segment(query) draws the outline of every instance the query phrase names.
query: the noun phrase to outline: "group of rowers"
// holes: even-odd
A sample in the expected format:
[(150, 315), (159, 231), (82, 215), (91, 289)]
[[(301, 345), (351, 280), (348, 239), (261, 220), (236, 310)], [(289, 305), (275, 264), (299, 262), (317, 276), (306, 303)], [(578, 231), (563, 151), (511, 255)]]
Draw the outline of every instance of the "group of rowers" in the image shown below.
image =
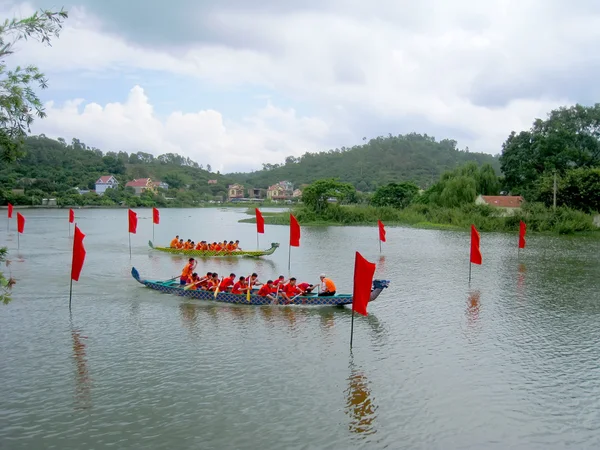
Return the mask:
[(316, 286), (306, 282), (298, 283), (295, 277), (291, 277), (287, 281), (282, 274), (275, 281), (269, 280), (265, 283), (259, 282), (256, 272), (248, 277), (240, 276), (236, 281), (236, 276), (233, 272), (227, 277), (220, 279), (217, 273), (207, 272), (205, 276), (200, 276), (195, 272), (197, 261), (191, 257), (183, 269), (180, 279), (180, 284), (184, 289), (212, 291), (216, 293), (221, 292), (227, 292), (238, 295), (252, 293), (253, 286), (261, 286), (255, 294), (275, 302), (280, 297), (287, 303), (299, 296), (312, 294), (314, 288), (319, 286), (318, 296), (334, 296), (336, 292), (336, 287), (333, 281), (324, 274), (320, 275), (321, 284)]
[(228, 241), (208, 243), (207, 241), (201, 241), (196, 243), (190, 239), (184, 242), (178, 235), (170, 242), (170, 248), (174, 249), (207, 251), (226, 252), (232, 252), (240, 250), (239, 244), (239, 240), (233, 241)]

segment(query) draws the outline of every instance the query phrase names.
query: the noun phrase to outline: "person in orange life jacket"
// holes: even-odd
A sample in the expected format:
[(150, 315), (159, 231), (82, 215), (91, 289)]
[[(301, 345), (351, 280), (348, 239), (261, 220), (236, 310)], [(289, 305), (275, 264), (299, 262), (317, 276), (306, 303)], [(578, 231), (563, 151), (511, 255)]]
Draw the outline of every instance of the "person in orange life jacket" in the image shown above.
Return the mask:
[(288, 283), (280, 287), (279, 294), (288, 301), (296, 295), (302, 293), (302, 290), (297, 287), (296, 282), (296, 278), (291, 277)]
[(196, 272), (194, 272), (188, 284), (188, 285), (192, 286), (188, 289), (193, 290), (195, 290), (200, 289), (199, 284), (201, 279), (200, 278)]
[(176, 248), (178, 247), (179, 239), (179, 235), (178, 235), (171, 241), (170, 246), (170, 248)]
[(234, 285), (235, 279), (235, 274), (231, 273), (229, 277), (226, 277), (222, 279), (219, 286), (219, 290), (222, 291), (227, 291), (230, 287)]
[(326, 279), (326, 275), (322, 273), (320, 276), (321, 284), (321, 292), (319, 292), (318, 296), (334, 296), (336, 292), (336, 287), (334, 283), (331, 279), (327, 278)]
[(200, 284), (199, 282), (200, 289), (204, 290), (208, 290), (209, 284), (212, 277), (212, 272), (207, 272), (206, 276), (205, 276), (200, 279)]
[(268, 280), (267, 283), (262, 285), (257, 294), (258, 295), (262, 297), (266, 297), (272, 301), (273, 301), (277, 298), (276, 297), (272, 295), (274, 287), (273, 282), (272, 280)]
[(233, 286), (231, 293), (234, 294), (241, 294), (247, 292), (248, 288), (248, 285), (244, 276), (240, 276), (238, 282), (236, 282)]
[(190, 258), (188, 262), (184, 268), (183, 267), (182, 273), (180, 277), (180, 285), (184, 285), (188, 283), (191, 279), (195, 268), (197, 263), (194, 258)]
[(303, 294), (307, 294), (311, 293), (315, 286), (316, 285), (312, 285), (306, 282), (304, 282), (297, 284), (297, 286), (300, 290), (301, 289)]
[(251, 277), (250, 277), (248, 282), (250, 290), (254, 286), (260, 286), (264, 284), (258, 280), (258, 276), (257, 273), (252, 273)]
[(216, 273), (212, 273), (212, 275), (210, 279), (209, 278), (208, 289), (210, 291), (215, 291), (219, 284), (218, 274), (215, 272)]
[(236, 240), (234, 244), (235, 246), (235, 250), (242, 250), (239, 246), (239, 240)]

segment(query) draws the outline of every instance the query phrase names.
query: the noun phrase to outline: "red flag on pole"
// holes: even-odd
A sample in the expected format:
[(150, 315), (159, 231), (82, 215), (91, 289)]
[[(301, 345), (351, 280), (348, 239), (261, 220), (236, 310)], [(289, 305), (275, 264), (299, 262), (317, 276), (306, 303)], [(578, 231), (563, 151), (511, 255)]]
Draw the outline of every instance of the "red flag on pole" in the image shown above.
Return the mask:
[(74, 223), (75, 217), (75, 215), (73, 209), (70, 209), (69, 212), (69, 221), (70, 223)]
[(153, 223), (155, 224), (159, 224), (160, 220), (160, 214), (158, 209), (157, 208), (153, 208)]
[(13, 217), (13, 205), (10, 203), (8, 203), (8, 217), (9, 219)]
[(259, 233), (264, 234), (264, 223), (265, 225), (264, 219), (259, 209), (255, 207), (256, 219), (257, 233)]
[(290, 246), (300, 247), (300, 226), (297, 220), (294, 216), (295, 215), (290, 214)]
[(519, 242), (519, 249), (525, 248), (526, 244), (525, 236), (526, 234), (526, 224), (522, 221), (520, 221), (520, 225)]
[(354, 286), (353, 291), (352, 310), (367, 317), (367, 306), (370, 300), (370, 296), (374, 273), (377, 265), (368, 261), (358, 252), (356, 252), (354, 274)]
[(18, 233), (22, 233), (21, 234), (24, 232), (25, 222), (25, 218), (21, 213), (17, 213), (17, 225)]
[(379, 235), (379, 240), (383, 242), (386, 242), (386, 233), (384, 223), (379, 220), (378, 219)]
[(129, 233), (131, 233), (136, 234), (137, 226), (137, 214), (133, 211), (130, 208), (128, 212), (129, 224)]
[(71, 280), (78, 281), (85, 259), (86, 255), (86, 251), (83, 242), (85, 236), (80, 230), (76, 224), (75, 226), (73, 247), (72, 258), (72, 263)]
[(473, 224), (471, 227), (471, 243), (470, 258), (470, 262), (476, 264), (482, 264), (482, 257), (480, 249), (480, 234)]

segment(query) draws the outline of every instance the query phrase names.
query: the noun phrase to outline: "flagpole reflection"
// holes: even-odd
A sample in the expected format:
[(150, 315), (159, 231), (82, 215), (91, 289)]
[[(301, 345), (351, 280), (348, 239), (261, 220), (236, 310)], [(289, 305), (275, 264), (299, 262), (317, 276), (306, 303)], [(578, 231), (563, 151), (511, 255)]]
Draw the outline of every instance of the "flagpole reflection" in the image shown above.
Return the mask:
[(348, 387), (345, 392), (346, 396), (346, 403), (345, 412), (348, 416), (350, 420), (348, 428), (350, 432), (360, 435), (363, 438), (376, 433), (375, 424), (377, 406), (375, 405), (373, 396), (369, 387), (369, 382), (364, 372), (354, 366), (351, 360), (350, 367), (350, 375), (348, 379)]
[(465, 314), (467, 318), (467, 323), (468, 327), (474, 327), (478, 322), (481, 304), (481, 295), (480, 290), (469, 292), (467, 303), (467, 308)]
[(517, 298), (522, 301), (525, 297), (524, 293), (525, 287), (525, 278), (526, 268), (525, 264), (521, 263), (520, 263), (518, 267), (517, 286)]
[(71, 333), (73, 344), (73, 357), (75, 361), (76, 368), (75, 383), (75, 409), (88, 409), (92, 407), (91, 392), (91, 381), (87, 364), (86, 344), (84, 340), (87, 339), (87, 336), (81, 336), (81, 330), (74, 329), (71, 324)]

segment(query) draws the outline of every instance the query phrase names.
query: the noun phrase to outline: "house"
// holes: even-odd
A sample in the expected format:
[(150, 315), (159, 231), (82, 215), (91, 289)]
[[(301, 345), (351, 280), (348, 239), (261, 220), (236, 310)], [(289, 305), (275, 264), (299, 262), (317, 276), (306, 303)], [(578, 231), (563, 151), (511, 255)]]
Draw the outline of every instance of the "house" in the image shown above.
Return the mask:
[(135, 195), (140, 196), (143, 192), (148, 191), (155, 192), (155, 186), (150, 178), (143, 178), (141, 179), (135, 179), (126, 183), (126, 187), (131, 187), (135, 190)]
[(154, 182), (153, 183), (155, 188), (160, 188), (166, 190), (168, 190), (169, 186), (168, 183), (160, 181), (156, 181)]
[(208, 180), (208, 184), (212, 184), (216, 185), (217, 184), (217, 180)]
[(237, 184), (229, 185), (228, 188), (228, 198), (229, 200), (243, 198), (244, 196), (244, 186), (236, 183)]
[(271, 186), (267, 190), (267, 198), (273, 201), (284, 200), (288, 200), (292, 198), (293, 194), (293, 184), (287, 181), (283, 181)]
[(480, 195), (475, 199), (475, 204), (480, 205), (487, 205), (496, 208), (502, 209), (505, 215), (509, 215), (519, 210), (521, 206), (524, 201), (523, 197), (519, 196), (486, 196)]
[(264, 199), (266, 196), (266, 189), (258, 188), (252, 188), (248, 190), (248, 195), (250, 198), (257, 199)]
[(96, 181), (95, 186), (95, 190), (98, 195), (103, 195), (107, 188), (114, 188), (118, 187), (118, 182), (115, 177), (111, 175), (102, 176)]
[(293, 192), (292, 197), (294, 198), (298, 198), (302, 197), (302, 191), (299, 189), (295, 189)]

